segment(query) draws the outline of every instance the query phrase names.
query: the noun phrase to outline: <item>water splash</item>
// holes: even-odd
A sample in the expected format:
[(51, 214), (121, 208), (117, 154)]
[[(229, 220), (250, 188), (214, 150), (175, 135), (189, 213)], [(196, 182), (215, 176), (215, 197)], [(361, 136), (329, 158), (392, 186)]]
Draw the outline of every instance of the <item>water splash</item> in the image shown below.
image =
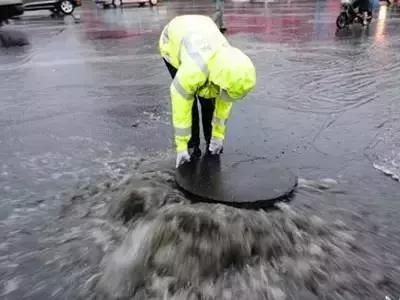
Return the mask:
[(400, 130), (398, 126), (398, 119), (396, 119), (385, 121), (376, 138), (367, 149), (366, 153), (372, 163), (373, 167), (377, 170), (390, 177), (397, 181), (400, 181), (400, 143), (399, 134)]
[[(384, 286), (396, 284), (392, 274), (383, 274), (382, 268), (374, 257), (359, 247), (353, 231), (341, 221), (328, 222), (312, 213), (298, 210), (286, 204), (280, 204), (274, 210), (266, 211), (244, 210), (222, 205), (204, 204), (193, 204), (175, 187), (173, 164), (166, 159), (138, 160), (126, 168), (135, 174), (129, 176), (111, 177), (100, 184), (88, 184), (70, 197), (70, 201), (63, 209), (63, 221), (70, 225), (68, 232), (55, 238), (59, 247), (51, 250), (59, 256), (53, 263), (74, 269), (75, 281), (82, 283), (79, 287), (83, 299), (378, 299), (384, 297)], [(332, 179), (324, 179), (316, 181), (301, 179), (298, 189), (321, 194), (334, 188), (338, 183)], [(71, 240), (74, 248), (80, 247), (79, 255), (71, 251)], [(83, 270), (77, 266), (87, 266)]]
[(397, 181), (400, 181), (400, 176), (396, 167), (398, 167), (398, 165), (396, 165), (393, 163), (392, 162), (392, 166), (388, 166), (380, 165), (376, 163), (373, 164), (373, 165), (375, 169), (376, 169), (382, 172), (386, 175), (390, 176), (392, 178)]

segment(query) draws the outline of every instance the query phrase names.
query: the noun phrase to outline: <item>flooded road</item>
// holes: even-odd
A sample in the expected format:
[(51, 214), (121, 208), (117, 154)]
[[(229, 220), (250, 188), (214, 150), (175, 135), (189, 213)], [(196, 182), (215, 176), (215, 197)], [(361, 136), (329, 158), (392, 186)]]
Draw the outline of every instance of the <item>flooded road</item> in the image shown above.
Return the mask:
[(21, 48), (0, 48), (0, 298), (5, 299), (199, 299), (380, 299), (400, 297), (400, 199), (399, 194), (400, 158), (398, 86), (400, 71), (400, 15), (397, 6), (382, 6), (370, 28), (357, 27), (336, 33), (335, 19), (340, 10), (337, 1), (278, 1), (266, 3), (226, 3), (226, 24), (230, 41), (249, 55), (257, 66), (258, 87), (244, 102), (235, 106), (229, 127), (224, 156), (230, 160), (260, 159), (288, 166), (300, 177), (300, 185), (292, 201), (270, 212), (245, 211), (213, 205), (193, 205), (175, 188), (168, 96), (169, 76), (158, 55), (157, 43), (160, 30), (173, 16), (185, 13), (213, 14), (213, 4), (208, 2), (164, 2), (155, 7), (102, 10), (88, 4), (79, 11), (81, 21), (52, 19), (41, 13), (28, 14), (3, 29), (24, 32), (31, 44)]

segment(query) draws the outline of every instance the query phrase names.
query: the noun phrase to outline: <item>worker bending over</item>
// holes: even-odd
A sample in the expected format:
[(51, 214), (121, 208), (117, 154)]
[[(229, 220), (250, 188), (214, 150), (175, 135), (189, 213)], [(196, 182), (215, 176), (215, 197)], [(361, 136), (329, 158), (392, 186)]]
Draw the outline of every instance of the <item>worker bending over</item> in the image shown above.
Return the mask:
[(197, 157), (201, 156), (199, 129), (199, 116), (197, 99), (200, 103), (204, 137), (207, 144), (206, 150), (215, 155), (222, 153), (227, 121), (231, 111), (232, 103), (242, 98), (255, 86), (256, 80), (255, 68), (249, 57), (238, 49), (231, 46), (210, 17), (198, 15), (184, 15), (175, 18), (166, 25), (161, 34), (159, 45), (161, 54), (173, 79), (170, 89), (172, 105), (172, 117), (177, 155), (176, 167), (189, 161), (191, 157)]

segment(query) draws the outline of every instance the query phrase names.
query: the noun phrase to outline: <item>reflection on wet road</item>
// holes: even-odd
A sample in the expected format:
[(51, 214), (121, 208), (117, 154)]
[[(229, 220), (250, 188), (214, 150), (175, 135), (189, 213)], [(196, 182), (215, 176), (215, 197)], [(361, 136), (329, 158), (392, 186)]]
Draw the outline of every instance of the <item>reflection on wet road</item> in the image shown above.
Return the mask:
[[(370, 28), (354, 27), (337, 32), (335, 22), (340, 7), (336, 0), (301, 1), (245, 2), (227, 2), (226, 7), (226, 24), (230, 41), (250, 55), (257, 68), (258, 86), (246, 101), (237, 105), (230, 121), (225, 156), (231, 159), (261, 157), (293, 168), (302, 180), (296, 197), (281, 214), (275, 212), (270, 221), (266, 215), (220, 209), (214, 213), (209, 207), (200, 207), (196, 213), (199, 224), (213, 225), (227, 243), (226, 251), (235, 258), (235, 244), (245, 258), (235, 261), (232, 273), (217, 277), (212, 285), (207, 279), (190, 289), (178, 279), (185, 274), (173, 259), (166, 261), (165, 248), (178, 250), (167, 241), (164, 248), (150, 248), (154, 259), (144, 268), (153, 278), (142, 286), (136, 298), (175, 299), (199, 299), (194, 295), (222, 299), (362, 299), (381, 299), (400, 296), (400, 226), (399, 182), (400, 160), (398, 83), (400, 79), (400, 13), (397, 6), (381, 6)], [(164, 25), (174, 16), (186, 13), (213, 14), (213, 3), (205, 1), (187, 2), (165, 1), (156, 7), (103, 10), (88, 3), (79, 12), (82, 21), (52, 19), (44, 13), (27, 14), (3, 29), (24, 32), (30, 40), (30, 47), (0, 49), (0, 299), (76, 299), (79, 295), (86, 299), (96, 296), (96, 285), (109, 255), (127, 237), (119, 253), (129, 244), (129, 228), (121, 223), (109, 207), (112, 199), (124, 198), (118, 193), (131, 173), (139, 179), (130, 188), (144, 203), (134, 217), (144, 226), (172, 226), (170, 219), (184, 220), (192, 211), (187, 199), (175, 189), (168, 158), (144, 158), (150, 153), (157, 156), (170, 148), (169, 77), (157, 53), (158, 36)], [(238, 230), (250, 230), (252, 238), (242, 240), (255, 248), (263, 246), (253, 241), (260, 234), (256, 224), (270, 224), (272, 237), (290, 247), (297, 247), (295, 252), (269, 243), (259, 258), (271, 258), (272, 266), (263, 261), (258, 265), (232, 232), (224, 229), (231, 217), (239, 220)], [(181, 260), (202, 275), (201, 260), (187, 258)], [(147, 242), (139, 226), (134, 232), (138, 241)], [(294, 265), (299, 272), (286, 275), (284, 269)], [(116, 280), (108, 286), (108, 292), (122, 283)], [(160, 230), (153, 232), (155, 242), (164, 232)], [(139, 219), (146, 213), (152, 214), (147, 220)], [(327, 282), (326, 273), (331, 274), (331, 286)], [(212, 253), (211, 259), (219, 260), (219, 254)], [(156, 184), (146, 189), (149, 180)], [(214, 239), (203, 237), (206, 244)], [(139, 259), (132, 256), (132, 264)]]

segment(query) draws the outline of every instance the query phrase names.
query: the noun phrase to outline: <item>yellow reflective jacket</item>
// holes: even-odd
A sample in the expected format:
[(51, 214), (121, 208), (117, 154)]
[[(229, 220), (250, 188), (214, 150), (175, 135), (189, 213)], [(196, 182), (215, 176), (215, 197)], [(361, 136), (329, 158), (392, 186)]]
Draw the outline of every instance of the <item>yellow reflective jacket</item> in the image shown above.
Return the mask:
[[(159, 43), (161, 56), (178, 70), (170, 88), (172, 104), (172, 118), (175, 135), (175, 142), (178, 153), (186, 149), (191, 136), (192, 110), (193, 101), (196, 94), (207, 99), (216, 98), (213, 122), (212, 137), (218, 139), (224, 139), (226, 123), (232, 109), (232, 101), (242, 97), (255, 85), (255, 70), (250, 60), (238, 49), (231, 47), (211, 18), (199, 15), (185, 15), (174, 18), (162, 31)], [(242, 72), (225, 72), (232, 65), (236, 65), (236, 71), (238, 62)]]

